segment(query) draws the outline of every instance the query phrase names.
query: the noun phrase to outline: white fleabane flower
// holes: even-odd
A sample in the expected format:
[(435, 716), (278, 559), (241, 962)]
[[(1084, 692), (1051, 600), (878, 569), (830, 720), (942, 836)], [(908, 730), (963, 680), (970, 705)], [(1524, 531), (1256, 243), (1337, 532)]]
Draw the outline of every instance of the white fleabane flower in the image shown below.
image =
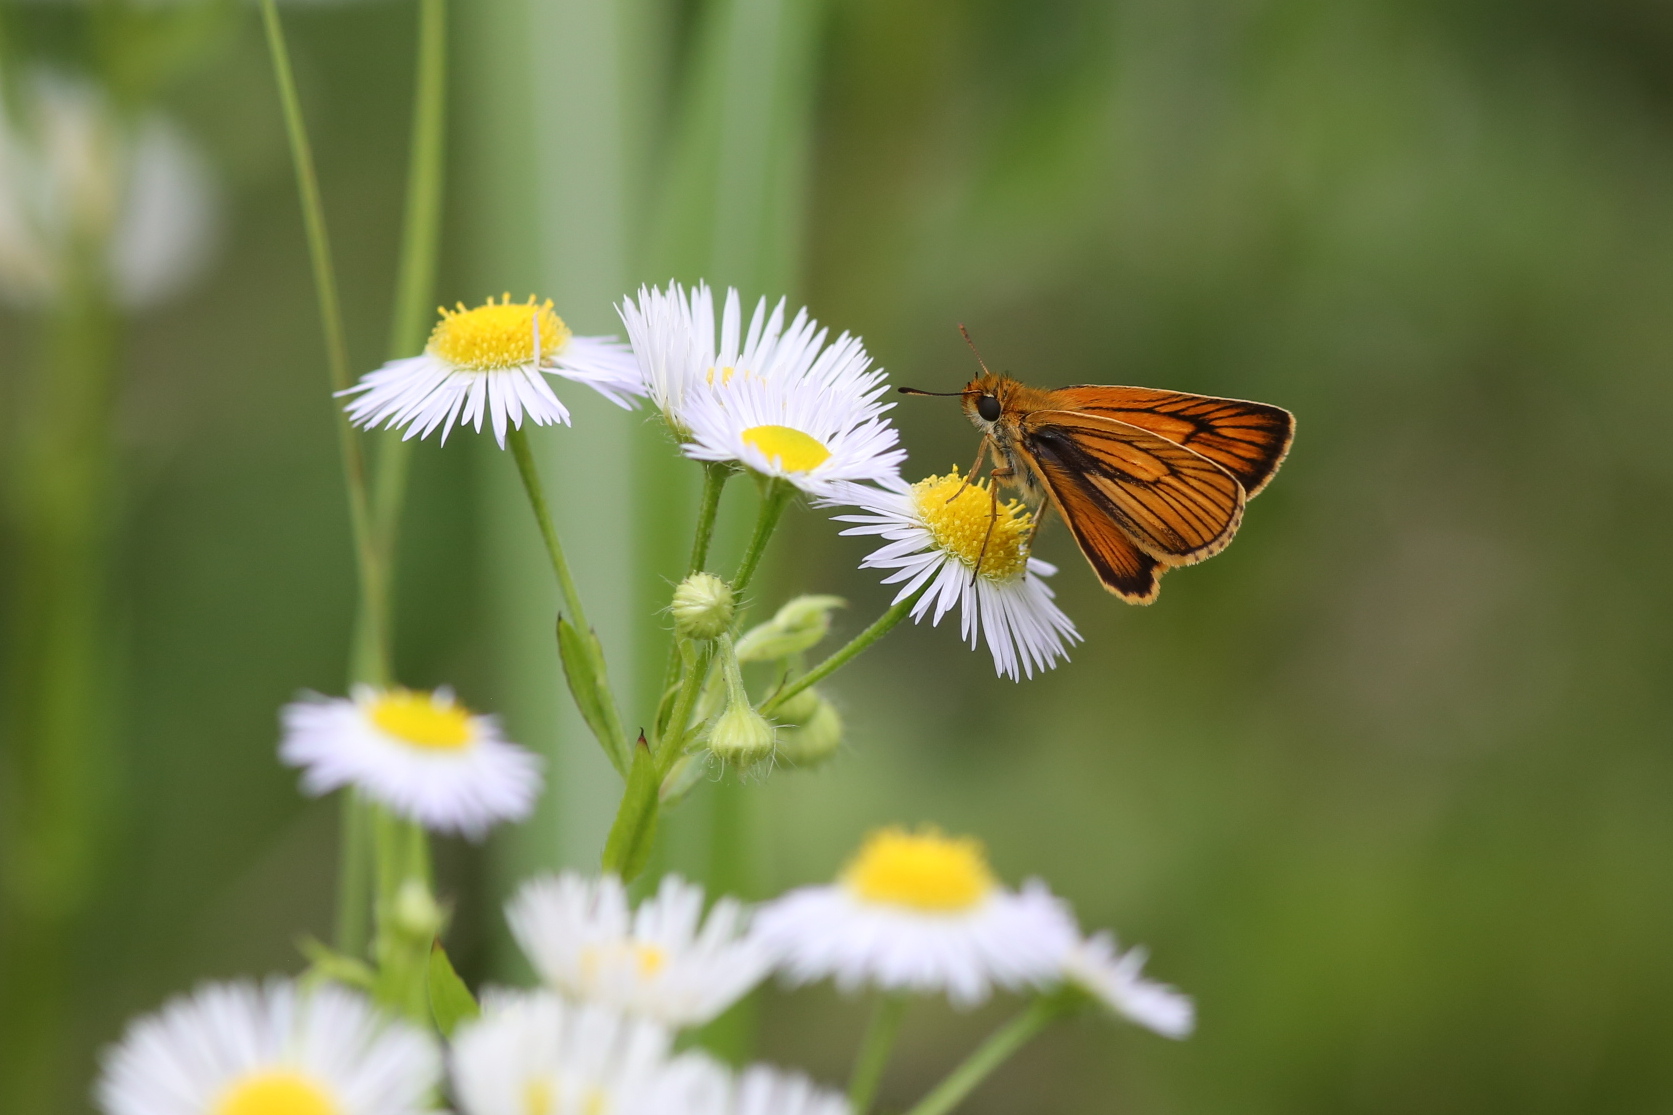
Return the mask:
[(798, 1073), (787, 1073), (762, 1065), (751, 1065), (738, 1075), (731, 1089), (726, 1106), (715, 1110), (713, 1115), (848, 1115), (850, 1108), (846, 1097), (817, 1085)]
[(15, 84), (16, 103), (0, 106), (0, 298), (25, 307), (47, 305), (64, 295), (73, 256), (84, 243), (101, 245), (103, 278), (115, 303), (130, 311), (150, 308), (181, 293), (204, 272), (213, 255), (220, 224), (220, 193), (206, 159), (187, 135), (162, 115), (150, 111), (131, 119), (93, 83), (49, 71), (37, 71)]
[(867, 986), (920, 993), (945, 992), (956, 1006), (969, 1007), (984, 1000), (994, 985), (1015, 989), (1042, 986), (1060, 979), (1065, 955), (1080, 939), (1072, 915), (1039, 883), (1030, 883), (1017, 893), (1001, 887), (991, 873), (980, 845), (970, 838), (948, 838), (932, 830), (912, 833), (896, 828), (873, 833), (834, 885), (800, 888), (758, 908), (754, 933), (778, 956), (778, 967), (794, 983), (830, 978), (844, 991)]
[(1195, 1025), (1193, 1000), (1171, 987), (1143, 978), (1141, 974), (1147, 955), (1141, 947), (1121, 954), (1111, 933), (1100, 933), (1079, 944), (1065, 956), (1063, 971), (1064, 979), (1094, 996), (1113, 1012), (1169, 1038), (1179, 1039), (1189, 1036)]
[(931, 476), (913, 485), (888, 481), (883, 488), (842, 484), (826, 502), (858, 506), (865, 514), (836, 516), (837, 520), (861, 524), (842, 531), (846, 535), (881, 535), (888, 543), (865, 558), (861, 567), (895, 570), (882, 583), (902, 583), (896, 603), (926, 588), (911, 610), (915, 622), (928, 615), (935, 626), (957, 606), (961, 636), (974, 648), (980, 638), (985, 639), (999, 674), (1018, 680), (1067, 659), (1067, 647), (1081, 639), (1072, 622), (1053, 602), (1054, 593), (1042, 578), (1056, 572), (1055, 567), (1030, 555), (1033, 519), (1017, 500), (994, 504), (987, 480), (966, 485), (957, 469), (944, 476)]
[(839, 482), (884, 481), (895, 478), (906, 454), (898, 446), (898, 433), (883, 415), (893, 404), (879, 403), (878, 396), (885, 388), (881, 374), (863, 371), (868, 360), (854, 339), (843, 337), (828, 352), (841, 348), (848, 352), (835, 372), (827, 377), (817, 366), (787, 374), (762, 376), (741, 370), (687, 396), (684, 413), (693, 439), (682, 447), (689, 458), (706, 461), (735, 462), (760, 474), (789, 482), (808, 494), (828, 496)]
[(407, 1023), (380, 1016), (363, 996), (330, 983), (306, 990), (289, 981), (275, 980), (261, 987), (248, 983), (208, 985), (130, 1024), (122, 1040), (105, 1053), (95, 1096), (104, 1115), (415, 1115), (433, 1111), (431, 1096), (441, 1079), (441, 1057), (432, 1040)]
[(732, 898), (721, 898), (703, 918), (703, 889), (673, 876), (664, 877), (655, 896), (631, 910), (623, 884), (615, 877), (586, 878), (573, 872), (528, 881), (507, 906), (507, 920), (517, 941), (543, 980), (556, 991), (580, 1001), (597, 1003), (679, 1028), (707, 1023), (755, 986), (769, 970), (771, 957), (747, 934), (744, 908)]
[(639, 372), (628, 347), (609, 337), (576, 337), (554, 311), (551, 301), (514, 303), (507, 296), (472, 309), (443, 310), (422, 355), (391, 361), (339, 394), (354, 397), (345, 407), (355, 425), (405, 428), (404, 439), (426, 436), (439, 427), (443, 443), (455, 424), (481, 430), (485, 415), (502, 449), (508, 425), (520, 428), (525, 414), (536, 426), (569, 422), (569, 413), (545, 379), (548, 373), (586, 384), (622, 407), (631, 407), (631, 396), (641, 393)]
[(279, 757), (288, 765), (303, 768), (302, 789), (318, 796), (350, 784), (399, 815), (437, 832), (456, 832), (478, 839), (495, 823), (526, 817), (542, 788), (541, 758), (503, 739), (494, 718), (475, 715), (455, 701), (451, 691), (419, 692), (358, 686), (349, 700), (313, 696), (286, 706), (282, 713), (283, 734)]
[(450, 1061), (455, 1096), (464, 1115), (678, 1115), (708, 1109), (725, 1090), (725, 1079), (707, 1059), (694, 1057), (668, 1058), (672, 1034), (652, 1021), (631, 1019), (598, 1006), (576, 1006), (547, 991), (525, 992), (490, 991), (483, 999), (481, 1018), (461, 1026), (453, 1038)]

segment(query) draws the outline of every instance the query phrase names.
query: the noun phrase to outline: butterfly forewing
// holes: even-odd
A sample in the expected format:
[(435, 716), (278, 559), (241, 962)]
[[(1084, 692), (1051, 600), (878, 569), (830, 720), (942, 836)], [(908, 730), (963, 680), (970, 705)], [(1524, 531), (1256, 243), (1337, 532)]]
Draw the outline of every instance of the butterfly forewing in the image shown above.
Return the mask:
[(1242, 484), (1248, 496), (1257, 495), (1281, 464), (1293, 437), (1294, 417), (1282, 408), (1254, 402), (1135, 387), (1082, 385), (1049, 392), (1056, 406), (1140, 427), (1196, 452), (1225, 469)]
[(1214, 555), (1228, 543), (1240, 522), (1245, 500), (1244, 488), (1234, 476), (1209, 458), (1146, 429), (1083, 412), (1049, 410), (1027, 413), (1017, 428), (1026, 455), (1054, 467), (1045, 478), (1054, 487), (1072, 484), (1097, 512), (1111, 520), (1138, 548), (1167, 566), (1190, 564)]

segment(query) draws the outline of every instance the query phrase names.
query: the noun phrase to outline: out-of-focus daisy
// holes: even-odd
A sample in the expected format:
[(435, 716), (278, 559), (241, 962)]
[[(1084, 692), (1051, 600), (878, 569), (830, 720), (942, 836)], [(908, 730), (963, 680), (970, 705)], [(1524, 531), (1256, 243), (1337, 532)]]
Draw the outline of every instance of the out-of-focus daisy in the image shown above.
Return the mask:
[(1195, 1020), (1193, 1000), (1171, 987), (1142, 978), (1141, 972), (1147, 957), (1144, 949), (1136, 948), (1120, 954), (1112, 934), (1100, 933), (1077, 945), (1064, 957), (1063, 978), (1096, 998), (1111, 1011), (1167, 1037), (1178, 1039), (1188, 1036), (1194, 1029)]
[(441, 1056), (430, 1039), (410, 1025), (380, 1016), (363, 996), (329, 983), (309, 990), (288, 981), (273, 981), (262, 987), (247, 983), (208, 985), (132, 1023), (119, 1043), (106, 1052), (95, 1094), (104, 1115), (412, 1115), (433, 1110), (431, 1096), (441, 1077)]
[(585, 878), (572, 872), (528, 881), (507, 906), (507, 919), (519, 944), (545, 982), (565, 996), (656, 1019), (674, 1028), (701, 1024), (715, 1017), (758, 983), (770, 968), (771, 956), (745, 933), (745, 912), (737, 901), (723, 897), (703, 918), (703, 889), (673, 876), (664, 876), (656, 895), (631, 910), (623, 884), (615, 877)]
[(781, 971), (795, 983), (830, 977), (844, 990), (871, 984), (882, 989), (926, 993), (945, 991), (956, 1006), (971, 1006), (985, 999), (994, 985), (1016, 989), (1058, 981), (1065, 957), (1080, 939), (1072, 914), (1040, 884), (1032, 881), (1018, 893), (1003, 888), (993, 876), (980, 844), (971, 838), (950, 838), (930, 829), (913, 833), (894, 827), (873, 833), (833, 885), (797, 889), (759, 908), (754, 933), (776, 954)]
[(535, 425), (569, 423), (569, 413), (544, 378), (549, 373), (586, 384), (620, 406), (631, 406), (630, 396), (641, 393), (639, 372), (628, 347), (609, 337), (576, 337), (554, 311), (551, 301), (512, 303), (507, 295), (474, 308), (443, 309), (422, 355), (389, 362), (340, 394), (355, 396), (345, 407), (355, 425), (405, 428), (404, 438), (424, 437), (440, 426), (444, 443), (454, 423), (480, 430), (486, 415), (502, 449), (508, 425), (520, 428), (525, 414)]
[(455, 1095), (463, 1115), (676, 1115), (713, 1109), (726, 1092), (725, 1075), (703, 1057), (667, 1058), (672, 1034), (652, 1021), (619, 1015), (597, 1005), (574, 1005), (549, 992), (491, 992), (484, 997), (481, 1018), (461, 1026), (453, 1038), (450, 1061)]
[(932, 476), (913, 484), (886, 482), (883, 488), (844, 484), (827, 501), (858, 506), (865, 514), (836, 516), (838, 520), (860, 524), (841, 532), (850, 535), (881, 535), (888, 543), (865, 558), (861, 566), (894, 570), (882, 583), (903, 583), (895, 599), (897, 603), (926, 588), (910, 612), (916, 622), (928, 614), (935, 625), (956, 606), (959, 610), (961, 636), (974, 648), (979, 636), (984, 637), (1000, 674), (1016, 680), (1067, 659), (1067, 646), (1081, 640), (1072, 622), (1053, 602), (1053, 592), (1042, 578), (1056, 572), (1055, 567), (1030, 555), (1029, 546), (1034, 520), (1019, 501), (1000, 502), (995, 517), (993, 497), (985, 480), (967, 485), (956, 468), (945, 476)]
[(848, 1115), (850, 1108), (846, 1097), (817, 1085), (799, 1073), (787, 1073), (765, 1065), (752, 1065), (734, 1076), (721, 1070), (722, 1080), (705, 1088), (701, 1095), (704, 1106), (692, 1111), (692, 1115)]
[(286, 764), (303, 768), (302, 789), (316, 796), (350, 784), (398, 814), (435, 831), (458, 832), (476, 839), (496, 822), (521, 819), (529, 813), (542, 787), (539, 757), (503, 739), (494, 718), (472, 714), (446, 689), (426, 692), (358, 686), (350, 699), (312, 697), (289, 704), (282, 712), (283, 734), (279, 755)]
[(75, 252), (89, 244), (100, 245), (101, 279), (118, 305), (130, 310), (146, 309), (175, 297), (201, 276), (213, 256), (220, 223), (220, 193), (206, 159), (184, 131), (156, 112), (130, 118), (91, 82), (39, 69), (8, 86), (17, 95), (11, 105), (0, 105), (0, 299), (27, 307), (48, 304), (64, 294)]

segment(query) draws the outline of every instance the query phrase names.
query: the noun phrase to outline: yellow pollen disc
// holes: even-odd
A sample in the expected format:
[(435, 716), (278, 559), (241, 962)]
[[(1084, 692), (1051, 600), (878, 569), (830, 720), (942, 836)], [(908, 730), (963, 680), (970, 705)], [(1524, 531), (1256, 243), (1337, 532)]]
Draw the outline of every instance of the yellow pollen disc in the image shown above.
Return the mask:
[(525, 1115), (553, 1115), (555, 1105), (553, 1084), (549, 1079), (542, 1077), (528, 1079), (524, 1089), (524, 1103)]
[(551, 301), (537, 304), (532, 296), (526, 303), (511, 303), (507, 294), (498, 304), (492, 299), (479, 307), (467, 310), (461, 302), (455, 310), (439, 309), (442, 317), (433, 330), (425, 350), (454, 367), (471, 371), (504, 370), (531, 365), (535, 358), (535, 327), (539, 327), (539, 350), (542, 361), (557, 354), (568, 341), (572, 333), (554, 311)]
[(826, 446), (806, 433), (790, 427), (775, 425), (764, 425), (746, 429), (741, 435), (744, 442), (755, 447), (779, 467), (790, 472), (809, 472), (830, 458), (831, 452)]
[[(913, 485), (918, 514), (931, 532), (937, 547), (959, 559), (967, 568), (975, 569), (980, 558), (980, 576), (994, 582), (1005, 582), (1021, 576), (1026, 570), (1033, 519), (1020, 500), (1001, 501), (995, 518), (993, 500), (986, 479), (962, 488), (965, 478), (956, 470), (945, 476), (931, 476)], [(984, 536), (988, 542), (983, 553)]]
[(268, 1071), (245, 1076), (225, 1090), (213, 1109), (213, 1115), (340, 1115), (340, 1108), (322, 1087), (301, 1074), (284, 1071)]
[(607, 944), (583, 948), (580, 961), (583, 972), (588, 979), (596, 978), (598, 972), (608, 964), (625, 959), (632, 964), (641, 979), (648, 979), (655, 976), (666, 966), (668, 959), (666, 951), (656, 945), (639, 942), (612, 942)]
[(949, 838), (930, 828), (913, 834), (897, 827), (873, 832), (841, 875), (842, 882), (861, 900), (871, 903), (902, 906), (921, 911), (948, 913), (969, 909), (981, 902), (996, 885), (980, 843), (972, 838)]
[(722, 367), (711, 367), (706, 374), (707, 382), (711, 385), (715, 385), (718, 376), (720, 385), (724, 386), (730, 382), (737, 370), (734, 366), (726, 366)]
[(372, 704), (369, 715), (372, 722), (378, 729), (414, 747), (437, 750), (460, 750), (470, 746), (472, 739), (469, 710), (453, 703), (440, 701), (431, 693), (396, 689), (383, 693)]

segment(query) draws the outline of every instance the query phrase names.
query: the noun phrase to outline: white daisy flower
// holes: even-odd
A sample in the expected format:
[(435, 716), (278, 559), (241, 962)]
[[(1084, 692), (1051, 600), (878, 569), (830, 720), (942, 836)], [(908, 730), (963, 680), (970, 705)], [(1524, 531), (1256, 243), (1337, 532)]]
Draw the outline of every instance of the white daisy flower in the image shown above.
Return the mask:
[(504, 739), (494, 718), (476, 715), (455, 701), (450, 689), (425, 692), (356, 686), (351, 699), (312, 697), (285, 706), (280, 757), (287, 765), (303, 768), (302, 788), (317, 796), (350, 784), (398, 814), (434, 831), (461, 833), (478, 839), (496, 822), (521, 819), (530, 812), (542, 788), (541, 758)]
[(450, 1060), (455, 1095), (463, 1115), (682, 1115), (710, 1110), (725, 1093), (726, 1076), (705, 1058), (688, 1056), (669, 1060), (671, 1033), (653, 1022), (628, 1018), (595, 1005), (574, 1005), (547, 991), (523, 992), (490, 991), (484, 998), (481, 1018), (461, 1026), (453, 1038)]
[(1148, 954), (1141, 948), (1134, 948), (1123, 954), (1118, 951), (1113, 935), (1100, 933), (1076, 945), (1064, 958), (1063, 975), (1066, 980), (1094, 996), (1113, 1012), (1167, 1037), (1178, 1039), (1189, 1036), (1195, 1025), (1194, 1005), (1191, 999), (1168, 986), (1142, 978), (1141, 973)]
[(728, 1104), (714, 1115), (848, 1115), (850, 1108), (845, 1096), (817, 1085), (801, 1074), (783, 1072), (764, 1065), (751, 1065), (738, 1075), (732, 1088)]
[(1072, 622), (1053, 602), (1054, 594), (1042, 578), (1056, 573), (1056, 567), (1029, 555), (1033, 518), (1018, 500), (995, 505), (986, 480), (966, 485), (957, 468), (945, 476), (932, 476), (911, 485), (887, 481), (883, 489), (842, 484), (826, 502), (855, 505), (867, 514), (836, 516), (837, 520), (862, 524), (842, 531), (846, 535), (881, 535), (888, 543), (865, 558), (861, 567), (895, 569), (882, 583), (904, 583), (894, 599), (897, 603), (927, 588), (911, 609), (913, 619), (920, 622), (927, 613), (936, 626), (955, 605), (959, 608), (961, 637), (973, 647), (984, 636), (999, 674), (1018, 680), (1067, 659), (1067, 646), (1081, 640)]
[(248, 983), (208, 985), (130, 1024), (121, 1042), (106, 1051), (94, 1095), (104, 1115), (415, 1115), (433, 1111), (431, 1097), (441, 1078), (441, 1056), (430, 1038), (406, 1023), (379, 1015), (362, 995), (329, 983), (307, 990), (290, 981), (276, 980), (261, 987)]
[(443, 310), (422, 355), (389, 362), (340, 394), (355, 396), (345, 409), (356, 426), (405, 427), (404, 438), (424, 437), (440, 426), (443, 443), (455, 423), (481, 429), (485, 414), (502, 449), (508, 425), (520, 428), (525, 414), (535, 425), (569, 423), (569, 413), (543, 377), (548, 373), (586, 384), (620, 406), (631, 407), (631, 396), (642, 393), (638, 369), (627, 346), (609, 337), (575, 337), (548, 302), (511, 303), (508, 295), (472, 309)]
[(914, 833), (895, 828), (874, 832), (834, 884), (798, 889), (758, 908), (754, 932), (778, 957), (780, 970), (794, 983), (830, 977), (845, 991), (869, 985), (884, 989), (928, 993), (944, 991), (956, 1006), (968, 1007), (985, 1000), (994, 985), (1015, 989), (1052, 983), (1060, 978), (1064, 957), (1080, 938), (1072, 915), (1040, 883), (1030, 882), (1019, 892), (1006, 890), (994, 879), (979, 842), (969, 838), (950, 838), (930, 829)]
[(734, 899), (721, 898), (703, 918), (704, 889), (673, 876), (663, 877), (657, 894), (631, 910), (623, 883), (613, 876), (589, 879), (572, 872), (528, 881), (507, 906), (507, 919), (515, 937), (544, 982), (566, 996), (653, 1018), (673, 1028), (707, 1023), (755, 986), (771, 967), (771, 956), (747, 934), (744, 908)]

